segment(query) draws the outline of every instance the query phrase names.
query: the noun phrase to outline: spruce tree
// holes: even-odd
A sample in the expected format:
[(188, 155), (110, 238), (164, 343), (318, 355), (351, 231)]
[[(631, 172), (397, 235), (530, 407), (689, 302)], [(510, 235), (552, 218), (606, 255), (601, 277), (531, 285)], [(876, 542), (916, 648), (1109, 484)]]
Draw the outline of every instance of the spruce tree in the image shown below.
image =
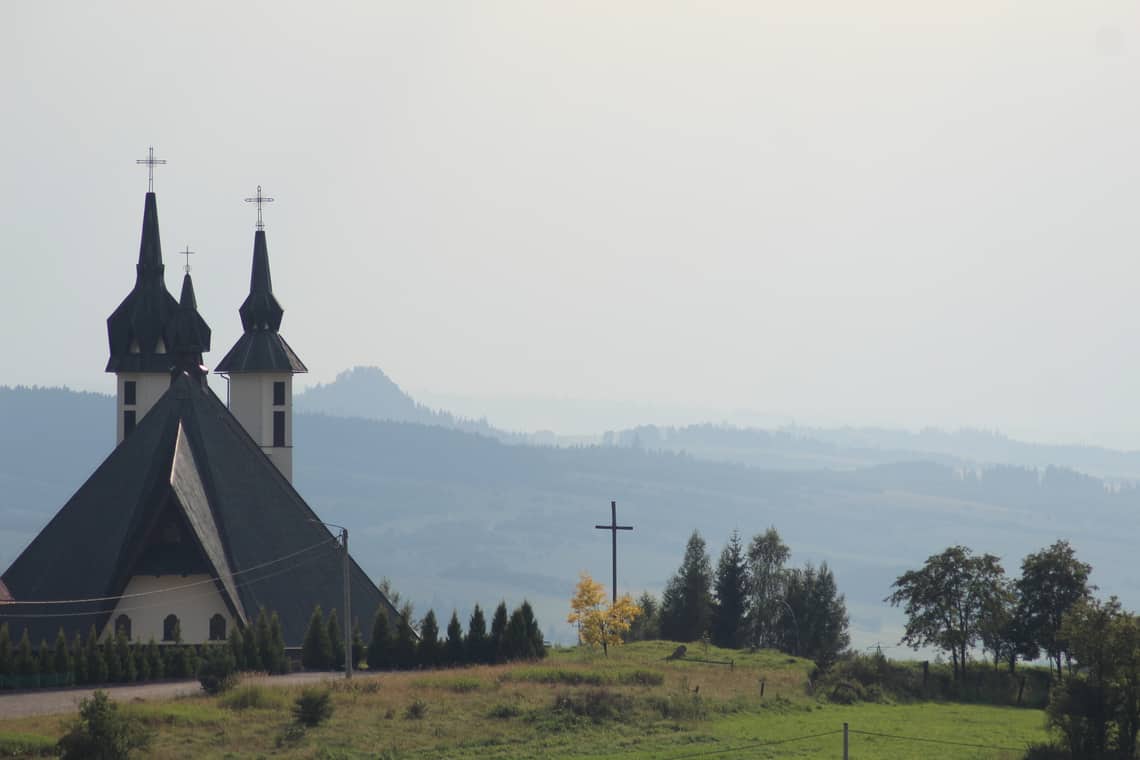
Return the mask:
[(120, 665), (121, 670), (119, 680), (122, 682), (131, 682), (134, 669), (134, 665), (131, 661), (129, 644), (127, 639), (123, 630), (118, 630), (114, 638), (115, 655)]
[(678, 571), (669, 582), (663, 596), (661, 615), (661, 630), (663, 638), (683, 642), (691, 642), (700, 639), (708, 630), (711, 619), (712, 606), (711, 593), (712, 571), (704, 540), (698, 531), (694, 531), (688, 541), (683, 561)]
[(254, 672), (268, 670), (261, 661), (256, 639), (256, 629), (254, 624), (245, 628), (242, 635), (244, 652), (243, 661), (247, 670)]
[(488, 655), (488, 641), (484, 614), (480, 606), (476, 603), (469, 622), (465, 646), (469, 663), (483, 663), (491, 661)]
[(510, 615), (500, 651), (502, 660), (507, 662), (522, 659), (530, 659), (529, 642), (521, 608), (516, 608)]
[(547, 653), (544, 638), (541, 630), (538, 625), (532, 606), (524, 599), (520, 609), (526, 633), (528, 656), (540, 659), (546, 657)]
[(52, 684), (54, 675), (54, 664), (53, 651), (49, 646), (46, 639), (41, 639), (36, 658), (37, 660), (37, 669), (40, 676), (40, 685), (47, 686)]
[(626, 636), (626, 641), (639, 641), (654, 640), (660, 638), (660, 625), (659, 604), (657, 598), (648, 591), (643, 591), (636, 603), (641, 610), (641, 614), (635, 617)]
[(141, 682), (147, 682), (152, 680), (151, 669), (151, 663), (144, 646), (136, 640), (131, 644), (132, 656), (137, 669), (137, 679)]
[(379, 670), (393, 665), (393, 652), (394, 642), (385, 605), (381, 604), (376, 613), (373, 624), (372, 635), (367, 652), (367, 663), (370, 670)]
[(270, 672), (276, 674), (283, 674), (289, 671), (289, 664), (285, 652), (285, 645), (282, 624), (277, 613), (273, 612), (270, 618), (269, 627), (270, 631), (271, 667)]
[(259, 660), (263, 669), (271, 674), (274, 670), (275, 658), (273, 652), (272, 634), (269, 615), (265, 608), (260, 608), (256, 624), (256, 640)]
[(74, 676), (73, 683), (77, 685), (87, 684), (89, 680), (87, 669), (88, 663), (88, 659), (85, 652), (81, 635), (77, 631), (70, 645), (70, 657), (74, 670)]
[(99, 646), (95, 625), (90, 627), (85, 647), (85, 651), (88, 661), (88, 675), (90, 683), (101, 684), (108, 682), (108, 664), (104, 654), (103, 647)]
[(339, 624), (336, 608), (332, 608), (329, 615), (327, 632), (331, 647), (330, 667), (339, 670), (343, 669), (345, 665), (345, 649), (343, 632)]
[(14, 673), (11, 639), (7, 622), (0, 624), (0, 677), (10, 675)]
[(331, 643), (328, 638), (328, 630), (324, 620), (322, 608), (317, 604), (312, 612), (303, 642), (302, 651), (302, 666), (308, 670), (326, 670), (331, 657)]
[[(32, 648), (28, 630), (25, 628), (21, 639), (17, 648), (15, 673), (28, 679), (38, 674), (38, 660)], [(30, 683), (26, 686), (33, 686)]]
[(432, 668), (439, 664), (441, 647), (439, 640), (439, 629), (434, 610), (429, 610), (421, 622), (420, 631), (420, 639), (417, 651), (417, 663), (423, 667)]
[(124, 664), (120, 658), (118, 650), (115, 645), (115, 638), (109, 635), (103, 642), (100, 648), (103, 650), (103, 656), (107, 664), (107, 677), (111, 683), (116, 683), (121, 682), (124, 670)]
[(240, 626), (234, 625), (231, 629), (228, 638), (228, 645), (235, 664), (235, 670), (239, 672), (247, 670), (245, 662), (245, 649)]
[(446, 661), (452, 665), (459, 665), (466, 662), (462, 627), (457, 614), (457, 611), (453, 609), (453, 613), (447, 627), (446, 648)]
[(68, 641), (62, 627), (59, 627), (53, 653), (52, 671), (57, 675), (59, 684), (64, 684), (73, 680), (71, 659), (69, 655)]
[(354, 670), (359, 668), (365, 657), (366, 647), (358, 620), (354, 620), (351, 643), (352, 647), (351, 658), (352, 666)]
[(501, 601), (493, 614), (490, 637), (488, 648), (491, 654), (491, 661), (500, 662), (505, 659), (505, 638), (508, 622), (508, 613), (505, 601)]
[(401, 614), (397, 622), (395, 642), (393, 656), (393, 664), (397, 667), (403, 669), (414, 667), (416, 663), (417, 651), (415, 635), (408, 615)]
[(745, 637), (744, 624), (747, 604), (748, 578), (744, 549), (738, 532), (734, 530), (718, 561), (714, 586), (716, 599), (713, 616), (711, 639), (715, 645), (727, 648), (736, 648), (742, 645)]
[(159, 647), (153, 637), (149, 641), (146, 647), (146, 655), (149, 665), (149, 671), (152, 679), (157, 680), (162, 680), (165, 676), (165, 664)]

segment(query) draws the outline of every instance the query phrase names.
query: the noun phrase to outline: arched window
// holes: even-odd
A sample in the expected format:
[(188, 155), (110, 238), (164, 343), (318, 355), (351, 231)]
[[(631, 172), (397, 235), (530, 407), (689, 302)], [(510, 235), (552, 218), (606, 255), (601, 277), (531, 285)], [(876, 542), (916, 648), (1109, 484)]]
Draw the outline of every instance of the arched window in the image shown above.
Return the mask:
[(129, 640), (132, 638), (132, 627), (130, 617), (124, 614), (120, 614), (116, 619), (114, 628), (116, 636), (121, 633)]
[(220, 614), (216, 614), (210, 618), (209, 625), (209, 639), (212, 641), (218, 641), (225, 640), (226, 636), (226, 619)]
[(180, 637), (180, 626), (178, 616), (171, 614), (164, 619), (163, 628), (163, 641), (177, 641)]

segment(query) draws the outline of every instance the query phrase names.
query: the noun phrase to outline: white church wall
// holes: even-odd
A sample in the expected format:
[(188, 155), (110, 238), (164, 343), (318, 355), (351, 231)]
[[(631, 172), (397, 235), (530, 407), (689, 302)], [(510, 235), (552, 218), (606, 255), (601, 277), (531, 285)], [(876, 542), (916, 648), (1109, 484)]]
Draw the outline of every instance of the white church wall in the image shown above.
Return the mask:
[[(136, 426), (170, 386), (170, 375), (165, 373), (117, 373), (117, 388), (116, 443), (122, 443), (125, 434), (124, 421), (124, 411), (134, 410), (136, 414)], [(135, 402), (132, 406), (125, 403), (127, 382), (135, 382)]]
[[(131, 619), (131, 640), (146, 643), (152, 638), (159, 643), (163, 643), (164, 621), (169, 614), (175, 614), (179, 620), (182, 642), (192, 644), (200, 644), (209, 641), (209, 621), (216, 614), (221, 614), (226, 620), (226, 635), (233, 629), (234, 621), (215, 585), (206, 574), (189, 575), (135, 576), (130, 579), (123, 593), (126, 598), (120, 599), (102, 635), (105, 637), (115, 632), (115, 622), (122, 613)], [(132, 594), (149, 594), (145, 596), (130, 597)], [(179, 588), (197, 583), (189, 588)]]
[[(291, 373), (236, 373), (230, 376), (229, 398), (231, 411), (247, 431), (288, 480), (292, 480), (292, 378)], [(274, 447), (274, 412), (284, 412), (284, 447)], [(274, 405), (274, 382), (285, 382), (284, 405)]]

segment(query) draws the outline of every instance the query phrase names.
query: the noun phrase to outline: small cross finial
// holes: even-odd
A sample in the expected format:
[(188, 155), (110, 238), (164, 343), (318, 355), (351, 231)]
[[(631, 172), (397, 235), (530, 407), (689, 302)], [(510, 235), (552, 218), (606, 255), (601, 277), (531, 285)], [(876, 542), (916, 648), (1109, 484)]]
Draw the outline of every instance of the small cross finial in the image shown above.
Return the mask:
[(136, 160), (136, 164), (144, 165), (148, 165), (148, 192), (153, 192), (154, 167), (157, 165), (164, 165), (168, 161), (154, 158), (154, 149), (151, 145), (148, 150), (148, 158)]
[(178, 254), (186, 257), (186, 261), (184, 266), (184, 270), (188, 275), (191, 270), (191, 266), (189, 263), (189, 256), (195, 253), (187, 245), (184, 251), (183, 251)]
[(257, 227), (258, 230), (264, 230), (264, 226), (262, 218), (262, 212), (263, 204), (273, 202), (275, 199), (271, 197), (266, 197), (262, 195), (262, 189), (260, 185), (257, 186), (257, 195), (254, 197), (244, 198), (245, 202), (256, 203), (258, 212)]

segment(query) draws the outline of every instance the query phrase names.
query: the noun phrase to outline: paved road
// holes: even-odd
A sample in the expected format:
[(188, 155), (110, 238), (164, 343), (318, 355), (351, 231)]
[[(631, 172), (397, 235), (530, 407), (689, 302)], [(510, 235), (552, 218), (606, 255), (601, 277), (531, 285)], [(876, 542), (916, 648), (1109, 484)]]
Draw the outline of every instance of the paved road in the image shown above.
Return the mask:
[[(89, 697), (94, 692), (94, 688), (81, 687), (66, 689), (40, 690), (0, 695), (0, 719), (4, 719), (75, 712), (82, 699)], [(201, 687), (197, 680), (154, 683), (134, 685), (111, 685), (102, 687), (115, 701), (126, 702), (164, 699), (200, 693)], [(285, 685), (317, 682), (344, 676), (330, 673), (296, 673), (279, 676), (247, 676), (242, 678), (242, 683), (266, 683), (276, 685)]]

